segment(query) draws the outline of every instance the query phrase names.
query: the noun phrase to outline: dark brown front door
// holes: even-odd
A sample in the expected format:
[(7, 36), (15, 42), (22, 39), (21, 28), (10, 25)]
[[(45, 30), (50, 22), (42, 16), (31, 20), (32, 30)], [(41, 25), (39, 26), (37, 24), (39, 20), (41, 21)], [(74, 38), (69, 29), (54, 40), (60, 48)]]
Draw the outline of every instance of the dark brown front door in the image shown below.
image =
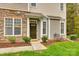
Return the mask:
[(36, 35), (37, 29), (36, 31), (37, 26), (36, 21), (30, 21), (30, 36), (32, 39), (36, 39)]

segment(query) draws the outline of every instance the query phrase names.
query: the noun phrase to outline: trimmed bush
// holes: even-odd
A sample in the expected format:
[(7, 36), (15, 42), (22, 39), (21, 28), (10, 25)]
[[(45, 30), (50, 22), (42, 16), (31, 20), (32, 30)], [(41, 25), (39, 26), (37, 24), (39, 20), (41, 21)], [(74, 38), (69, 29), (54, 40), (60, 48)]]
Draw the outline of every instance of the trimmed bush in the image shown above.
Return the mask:
[(31, 41), (31, 38), (29, 37), (23, 37), (24, 42), (27, 43)]
[(77, 36), (70, 36), (71, 41), (72, 40), (76, 40), (77, 38)]
[(15, 43), (16, 41), (16, 37), (15, 36), (12, 36), (8, 37), (8, 39), (11, 43)]
[(48, 38), (47, 36), (43, 36), (42, 39), (43, 42), (45, 42), (49, 39)]
[(79, 37), (79, 32), (77, 35), (78, 39)]

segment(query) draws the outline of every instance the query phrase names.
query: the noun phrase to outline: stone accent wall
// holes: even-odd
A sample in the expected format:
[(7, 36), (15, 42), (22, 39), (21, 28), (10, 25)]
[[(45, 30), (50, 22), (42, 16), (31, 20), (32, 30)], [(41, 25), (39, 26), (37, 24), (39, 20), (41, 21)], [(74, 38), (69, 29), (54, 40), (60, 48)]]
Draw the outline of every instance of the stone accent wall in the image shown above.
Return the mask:
[(23, 36), (26, 36), (27, 27), (27, 23), (26, 25), (27, 21), (26, 23), (27, 19), (25, 15), (24, 16), (25, 12), (25, 11), (12, 10), (6, 9), (0, 9), (0, 40), (7, 40), (5, 36), (4, 35), (4, 17), (8, 17), (17, 18), (22, 18), (22, 36), (18, 36), (17, 37), (17, 41), (22, 39), (20, 38)]

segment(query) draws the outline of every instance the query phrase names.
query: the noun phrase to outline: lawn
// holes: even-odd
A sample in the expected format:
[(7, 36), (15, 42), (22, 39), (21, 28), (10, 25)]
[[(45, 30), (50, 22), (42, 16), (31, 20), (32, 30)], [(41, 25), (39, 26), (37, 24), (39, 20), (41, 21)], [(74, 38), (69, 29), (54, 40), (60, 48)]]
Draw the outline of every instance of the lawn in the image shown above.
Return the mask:
[(43, 51), (29, 51), (19, 52), (6, 54), (0, 54), (0, 55), (5, 56), (79, 56), (79, 42), (58, 42), (56, 43), (49, 46), (48, 45), (48, 49)]

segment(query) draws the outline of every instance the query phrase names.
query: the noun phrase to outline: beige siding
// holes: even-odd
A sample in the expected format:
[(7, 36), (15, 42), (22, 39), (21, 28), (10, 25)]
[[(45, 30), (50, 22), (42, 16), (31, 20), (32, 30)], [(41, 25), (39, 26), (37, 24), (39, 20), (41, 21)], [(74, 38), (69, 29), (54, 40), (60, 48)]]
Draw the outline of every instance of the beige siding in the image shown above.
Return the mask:
[(50, 20), (50, 38), (52, 39), (54, 36), (54, 34), (59, 34), (60, 36), (60, 31), (61, 33), (60, 28), (60, 21), (54, 20)]
[[(45, 15), (57, 16), (61, 16), (62, 18), (66, 18), (66, 4), (64, 4), (64, 10), (62, 12), (60, 9), (60, 3), (37, 3), (37, 4), (36, 8), (31, 6), (30, 4), (29, 11), (32, 12), (43, 13)], [(27, 11), (28, 9), (28, 4), (26, 3), (0, 3), (0, 8), (8, 9), (19, 10)]]
[(30, 5), (30, 11), (32, 12), (36, 12), (43, 13), (45, 15), (58, 16), (65, 18), (66, 14), (66, 4), (64, 4), (64, 10), (62, 12), (60, 8), (60, 3), (38, 3), (35, 9), (35, 7), (31, 7)]

